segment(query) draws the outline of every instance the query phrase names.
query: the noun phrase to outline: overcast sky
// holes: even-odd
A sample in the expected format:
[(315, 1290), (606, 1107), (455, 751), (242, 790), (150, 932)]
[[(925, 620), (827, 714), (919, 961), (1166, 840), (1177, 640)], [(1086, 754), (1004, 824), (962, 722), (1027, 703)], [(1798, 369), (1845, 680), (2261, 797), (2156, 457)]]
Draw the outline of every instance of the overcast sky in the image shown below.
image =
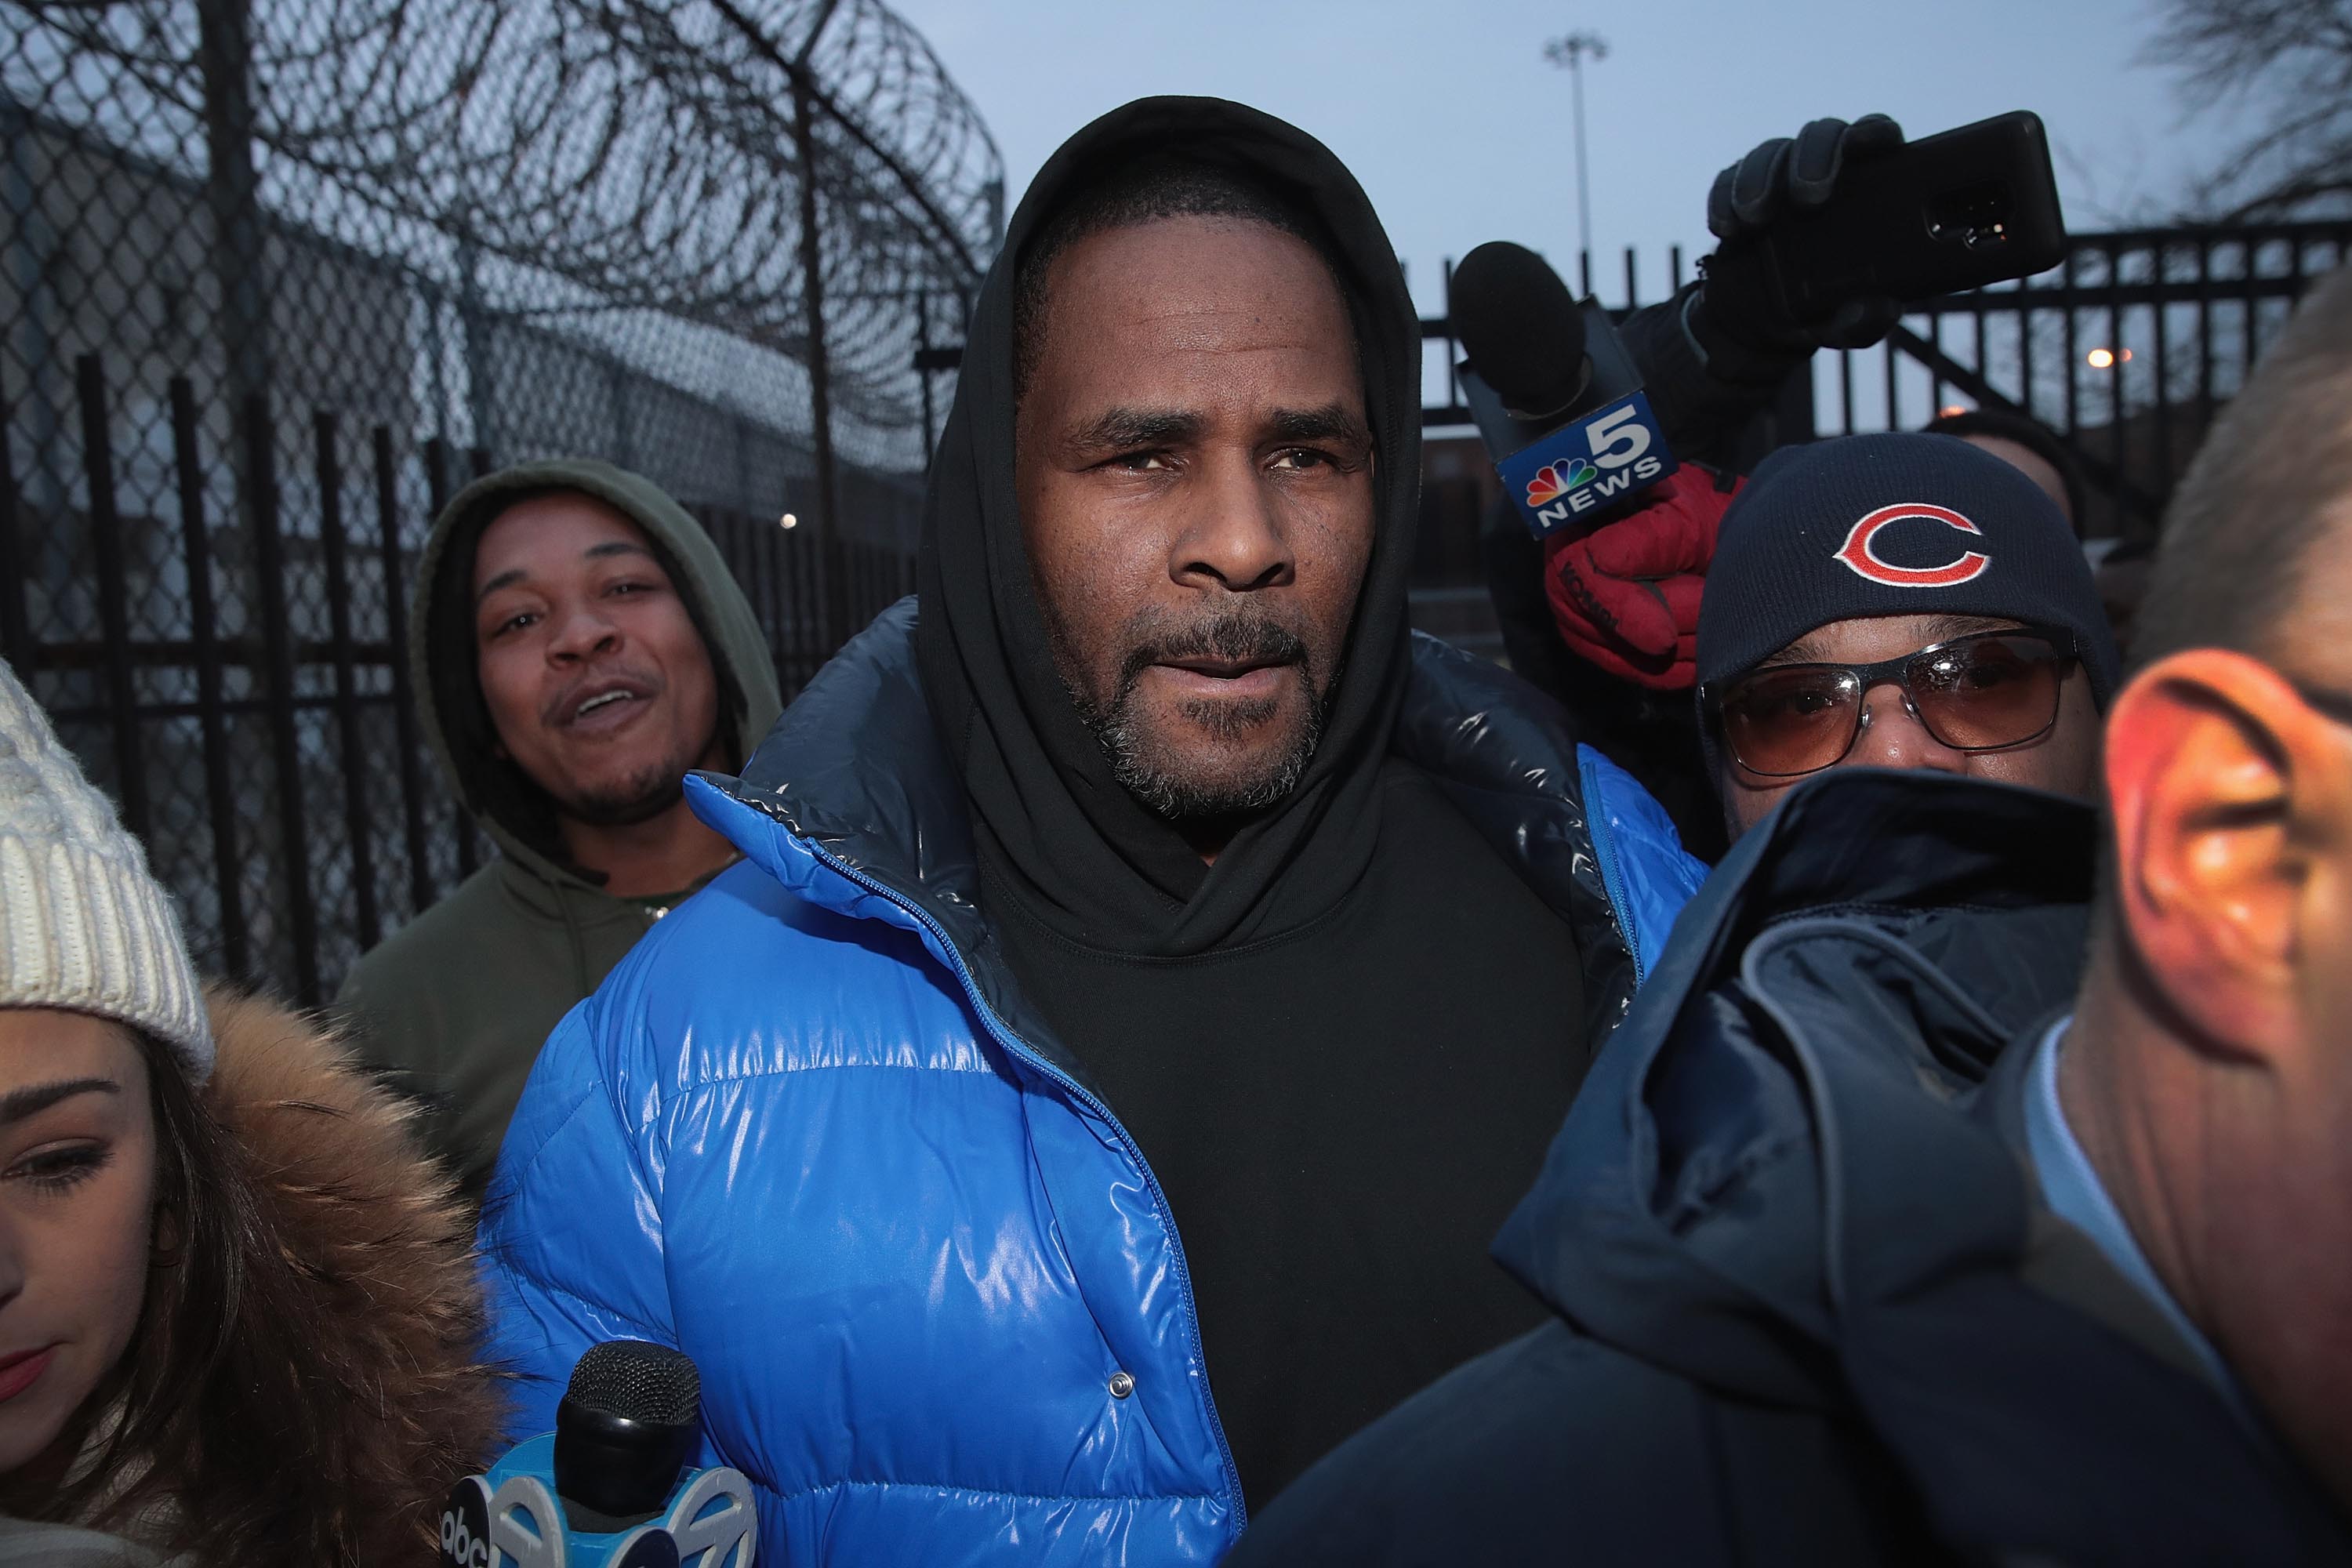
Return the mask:
[(2227, 141), (2221, 125), (2186, 117), (2167, 72), (2137, 63), (2157, 9), (2155, 0), (1974, 0), (1964, 5), (1912, 0), (1651, 0), (1618, 6), (1502, 0), (892, 0), (929, 41), (989, 123), (1005, 160), (1011, 202), (1057, 144), (1095, 115), (1138, 96), (1175, 91), (1236, 98), (1295, 121), (1331, 145), (1368, 188), (1425, 308), (1438, 307), (1437, 263), (1488, 238), (1512, 238), (1547, 251), (1565, 271), (1577, 244), (1570, 79), (1543, 58), (1544, 41), (1573, 28), (1601, 32), (1612, 54), (1586, 71), (1596, 284), (1611, 302), (1622, 296), (1622, 247), (1641, 248), (1644, 300), (1663, 293), (1667, 245), (1679, 241), (1691, 258), (1706, 249), (1703, 199), (1715, 172), (1764, 137), (1789, 133), (1816, 115), (1889, 111), (1916, 136), (2020, 107), (2040, 112), (2051, 132), (2070, 226), (2079, 232), (2168, 214)]

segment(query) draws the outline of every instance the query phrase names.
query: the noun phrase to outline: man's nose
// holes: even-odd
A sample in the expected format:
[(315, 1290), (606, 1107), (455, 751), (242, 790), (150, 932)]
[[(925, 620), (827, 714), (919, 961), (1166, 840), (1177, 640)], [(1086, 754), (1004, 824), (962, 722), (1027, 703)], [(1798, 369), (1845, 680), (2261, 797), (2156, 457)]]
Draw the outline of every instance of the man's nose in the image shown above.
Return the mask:
[(551, 659), (578, 659), (614, 650), (618, 646), (622, 637), (617, 624), (592, 601), (556, 612), (552, 632), (547, 646)]
[(1912, 712), (1902, 689), (1891, 682), (1876, 686), (1864, 695), (1866, 724), (1846, 761), (1851, 764), (1901, 769), (1918, 769), (1958, 773), (1965, 770), (1966, 753), (1939, 742)]
[(1171, 575), (1181, 584), (1204, 587), (1213, 584), (1234, 593), (1286, 585), (1295, 578), (1295, 555), (1276, 509), (1279, 503), (1254, 456), (1223, 456), (1203, 465), (1202, 477), (1192, 494), (1186, 523), (1176, 537), (1171, 561)]

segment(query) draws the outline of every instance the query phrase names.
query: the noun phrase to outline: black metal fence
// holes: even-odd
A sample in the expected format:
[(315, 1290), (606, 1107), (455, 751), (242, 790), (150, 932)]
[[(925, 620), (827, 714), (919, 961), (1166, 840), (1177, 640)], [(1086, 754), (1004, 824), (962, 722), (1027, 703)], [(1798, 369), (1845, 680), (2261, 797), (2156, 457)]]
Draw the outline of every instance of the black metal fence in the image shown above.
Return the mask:
[[(187, 377), (169, 379), (165, 414), (172, 445), (158, 492), (126, 488), (117, 443), (121, 381), (91, 354), (77, 361), (74, 389), (81, 469), (65, 511), (36, 516), (24, 504), (16, 465), (28, 440), (20, 407), (0, 412), (0, 649), (51, 711), (63, 739), (111, 795), (181, 903), (200, 964), (208, 971), (273, 983), (308, 1003), (330, 994), (354, 958), (469, 873), (487, 851), (425, 752), (404, 652), (408, 595), (430, 519), (464, 480), (489, 469), (493, 456), (320, 410), (277, 420), (258, 397), (241, 412), (247, 451), (226, 452), (206, 429), (202, 399)], [(909, 554), (714, 503), (692, 507), (751, 599), (787, 693), (797, 689), (845, 638), (913, 584)], [(252, 487), (249, 505), (220, 505), (230, 474)]]
[(1884, 428), (1924, 422), (1955, 395), (1960, 404), (2029, 414), (2063, 435), (2088, 482), (2092, 501), (2082, 522), (2087, 536), (2153, 539), (2173, 489), (2219, 410), (2238, 389), (2308, 288), (2345, 263), (2352, 245), (2352, 221), (2115, 232), (2077, 237), (2063, 267), (2041, 277), (1933, 302), (1895, 330), (1874, 369), (1881, 384), (1875, 400), (1857, 399), (1855, 355), (1842, 355), (1833, 384), (1821, 387), (1831, 428), (1856, 428), (1859, 402), (1874, 402)]
[[(1811, 386), (1777, 408), (1771, 436), (1779, 441), (1873, 429), (1915, 428), (1948, 407), (1984, 407), (2025, 414), (2048, 426), (2070, 446), (2087, 482), (2089, 505), (2079, 523), (2087, 537), (2152, 538), (2177, 479), (2212, 422), (2309, 286), (2347, 261), (2352, 220), (2122, 231), (2075, 236), (2063, 266), (2030, 279), (1913, 303), (1885, 343), (1872, 350), (1822, 353), (1811, 365)], [(1443, 315), (1423, 321), (1427, 426), (1466, 424), (1454, 372), (1460, 351)], [(1639, 258), (1630, 247), (1624, 254), (1621, 305), (1629, 310), (1643, 304)], [(1685, 281), (1682, 251), (1673, 248), (1656, 300)], [(1579, 268), (1585, 293), (1593, 291), (1590, 257)]]
[(399, 649), (413, 557), (439, 500), (485, 463), (564, 453), (602, 457), (643, 472), (709, 523), (767, 626), (788, 690), (906, 581), (940, 385), (913, 363), (935, 332), (953, 333), (1002, 230), (1002, 163), (982, 121), (918, 34), (878, 0), (124, 0), (99, 5), (0, 0), (0, 647), (148, 845), (208, 967), (270, 982), (308, 1001), (330, 992), (356, 953), (445, 891), (486, 852), (447, 800), (417, 737)]

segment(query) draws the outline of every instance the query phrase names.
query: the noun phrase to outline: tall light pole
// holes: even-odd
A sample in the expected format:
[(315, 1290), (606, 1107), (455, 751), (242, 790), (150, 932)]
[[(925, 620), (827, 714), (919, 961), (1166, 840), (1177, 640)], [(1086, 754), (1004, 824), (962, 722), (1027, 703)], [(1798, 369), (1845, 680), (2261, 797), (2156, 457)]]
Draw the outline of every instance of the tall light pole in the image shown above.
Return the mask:
[(1596, 61), (1607, 58), (1609, 47), (1605, 39), (1591, 31), (1577, 31), (1549, 41), (1545, 47), (1545, 57), (1556, 66), (1564, 66), (1571, 74), (1580, 226), (1580, 257), (1582, 267), (1589, 268), (1590, 242), (1590, 215), (1583, 94), (1581, 89), (1581, 62), (1588, 55)]

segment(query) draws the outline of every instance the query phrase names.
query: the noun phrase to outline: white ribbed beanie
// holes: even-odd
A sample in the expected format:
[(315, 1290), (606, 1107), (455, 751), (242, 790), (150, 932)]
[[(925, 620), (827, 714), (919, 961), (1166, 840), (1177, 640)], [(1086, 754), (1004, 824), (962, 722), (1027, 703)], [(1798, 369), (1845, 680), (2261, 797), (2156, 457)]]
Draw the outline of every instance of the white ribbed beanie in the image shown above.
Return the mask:
[(111, 804), (89, 783), (14, 671), (0, 661), (0, 1006), (58, 1008), (102, 1015), (148, 1032), (171, 1047), (199, 1087), (211, 1074), (215, 1051), (201, 991), (169, 896), (150, 873), (141, 846), (121, 826)]

